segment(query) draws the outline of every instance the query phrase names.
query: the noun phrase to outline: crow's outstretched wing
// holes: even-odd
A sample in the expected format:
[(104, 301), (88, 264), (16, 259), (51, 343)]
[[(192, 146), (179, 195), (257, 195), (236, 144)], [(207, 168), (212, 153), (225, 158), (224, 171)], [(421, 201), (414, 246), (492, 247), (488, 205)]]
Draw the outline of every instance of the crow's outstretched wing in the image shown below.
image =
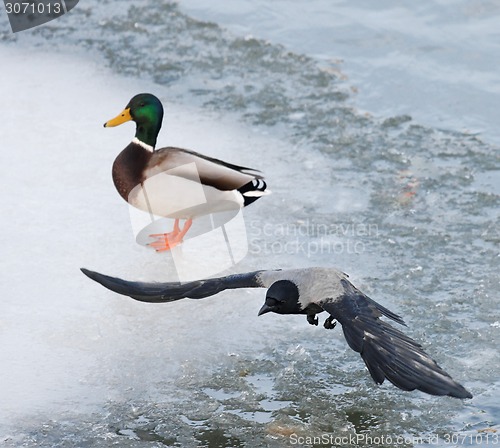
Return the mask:
[(249, 288), (264, 287), (259, 280), (259, 275), (260, 271), (231, 275), (223, 277), (200, 280), (186, 283), (157, 283), (137, 282), (129, 281), (114, 277), (109, 276), (82, 268), (80, 269), (85, 275), (109, 289), (119, 294), (125, 295), (142, 302), (159, 303), (176, 301), (184, 298), (199, 299), (214, 295), (226, 289)]
[(384, 315), (400, 323), (404, 323), (401, 318), (367, 297), (346, 280), (342, 280), (345, 293), (337, 298), (324, 300), (318, 304), (342, 325), (344, 335), (350, 347), (361, 355), (372, 377), (380, 385), (386, 379), (401, 389), (409, 391), (416, 389), (434, 395), (446, 395), (458, 398), (472, 398), (471, 394), (461, 385), (452, 379), (428, 354), (424, 352), (419, 344), (403, 333), (379, 318)]

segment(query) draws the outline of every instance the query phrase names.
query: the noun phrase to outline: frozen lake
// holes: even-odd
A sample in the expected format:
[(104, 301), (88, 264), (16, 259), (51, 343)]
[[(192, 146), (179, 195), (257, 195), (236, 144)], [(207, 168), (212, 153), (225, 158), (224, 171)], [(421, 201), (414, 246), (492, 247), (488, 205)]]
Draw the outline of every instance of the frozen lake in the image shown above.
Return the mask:
[[(3, 228), (0, 333), (0, 446), (184, 447), (291, 446), (290, 435), (404, 436), (406, 446), (424, 446), (422, 437), (465, 435), (468, 446), (495, 433), (500, 417), (499, 346), (500, 319), (496, 312), (499, 289), (499, 212), (500, 176), (496, 119), (499, 76), (489, 64), (498, 53), (493, 37), (500, 14), (494, 5), (456, 2), (453, 16), (444, 3), (427, 1), (411, 10), (392, 8), (386, 1), (377, 12), (365, 2), (315, 2), (302, 14), (285, 2), (236, 1), (230, 9), (216, 2), (209, 8), (194, 0), (182, 0), (179, 5), (149, 1), (98, 2), (87, 0), (61, 19), (32, 31), (11, 35), (5, 15), (0, 15), (0, 57), (2, 61), (1, 158)], [(230, 291), (209, 299), (158, 305), (141, 304), (102, 289), (78, 272), (81, 266), (131, 279), (166, 280), (172, 277), (172, 260), (135, 244), (127, 206), (116, 193), (110, 175), (112, 161), (133, 135), (132, 124), (104, 130), (101, 123), (117, 114), (134, 94), (148, 90), (163, 99), (166, 115), (158, 144), (184, 146), (221, 159), (263, 170), (273, 193), (244, 210), (250, 252), (234, 271), (321, 265), (340, 267), (362, 291), (405, 318), (407, 334), (419, 341), (439, 364), (474, 394), (473, 400), (462, 401), (399, 391), (389, 384), (375, 386), (358, 355), (349, 350), (340, 330), (329, 331), (309, 326), (301, 316), (257, 315), (265, 291)], [(459, 54), (475, 55), (475, 59), (453, 57)]]

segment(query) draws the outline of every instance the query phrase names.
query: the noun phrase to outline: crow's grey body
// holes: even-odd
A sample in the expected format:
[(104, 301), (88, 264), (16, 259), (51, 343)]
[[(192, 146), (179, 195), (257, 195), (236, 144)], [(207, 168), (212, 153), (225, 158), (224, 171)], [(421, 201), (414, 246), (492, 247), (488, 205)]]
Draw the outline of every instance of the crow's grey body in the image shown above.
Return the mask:
[(433, 395), (447, 395), (458, 398), (471, 398), (472, 396), (465, 388), (455, 381), (431, 358), (424, 352), (419, 344), (380, 318), (385, 316), (400, 324), (405, 325), (401, 317), (366, 296), (349, 282), (346, 274), (332, 268), (308, 268), (304, 269), (258, 271), (184, 283), (154, 283), (132, 282), (82, 269), (84, 274), (111, 290), (144, 302), (158, 303), (176, 301), (184, 298), (199, 299), (214, 295), (226, 289), (251, 288), (268, 288), (266, 301), (259, 314), (263, 314), (272, 311), (279, 314), (306, 314), (309, 323), (317, 325), (316, 314), (325, 311), (331, 316), (325, 321), (325, 328), (335, 327), (334, 318), (342, 325), (344, 335), (350, 347), (361, 355), (373, 379), (380, 384), (386, 379), (403, 390), (412, 390), (417, 389)]

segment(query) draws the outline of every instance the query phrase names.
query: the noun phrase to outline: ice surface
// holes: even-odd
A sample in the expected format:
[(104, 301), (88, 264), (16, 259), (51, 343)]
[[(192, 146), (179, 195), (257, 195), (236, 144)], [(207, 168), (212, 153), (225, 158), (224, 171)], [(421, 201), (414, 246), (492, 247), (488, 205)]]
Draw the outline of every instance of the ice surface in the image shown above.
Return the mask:
[[(1, 153), (2, 181), (2, 292), (0, 328), (2, 402), (0, 420), (4, 421), (32, 414), (46, 414), (84, 408), (122, 395), (124, 389), (138, 387), (137, 395), (154, 393), (154, 383), (175, 371), (185, 359), (203, 361), (239, 347), (239, 342), (227, 335), (256, 324), (259, 299), (245, 290), (232, 295), (241, 296), (241, 311), (223, 316), (224, 298), (206, 303), (179, 303), (167, 308), (148, 307), (109, 293), (92, 283), (78, 271), (83, 266), (126, 277), (160, 280), (175, 279), (168, 258), (135, 244), (126, 203), (116, 193), (110, 175), (112, 161), (133, 135), (133, 125), (104, 130), (101, 124), (121, 109), (135, 92), (147, 90), (161, 91), (159, 87), (112, 75), (97, 62), (15, 48), (0, 47), (1, 59), (9, 62), (2, 74), (1, 93), (3, 104), (1, 111), (3, 149)], [(251, 165), (257, 162), (246, 149), (252, 136), (240, 134), (240, 129), (228, 129), (212, 118), (174, 104), (166, 106), (164, 133), (168, 132), (168, 142), (182, 147), (203, 148), (214, 156), (234, 160), (236, 145), (240, 163)], [(218, 319), (239, 321), (219, 330)], [(250, 345), (257, 332), (249, 331), (244, 343)], [(213, 344), (217, 334), (226, 336)]]

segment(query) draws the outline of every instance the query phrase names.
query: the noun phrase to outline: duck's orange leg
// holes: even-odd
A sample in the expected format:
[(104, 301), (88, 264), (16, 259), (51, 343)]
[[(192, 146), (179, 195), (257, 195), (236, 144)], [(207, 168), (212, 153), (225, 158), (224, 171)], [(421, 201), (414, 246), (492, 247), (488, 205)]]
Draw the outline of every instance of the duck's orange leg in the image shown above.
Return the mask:
[(170, 250), (174, 247), (182, 243), (183, 238), (191, 226), (192, 224), (192, 219), (188, 219), (184, 224), (182, 230), (180, 230), (179, 223), (179, 219), (175, 219), (173, 231), (169, 233), (161, 234), (154, 234), (148, 235), (153, 238), (157, 238), (157, 240), (147, 245), (154, 248), (157, 252), (161, 252), (165, 251)]

